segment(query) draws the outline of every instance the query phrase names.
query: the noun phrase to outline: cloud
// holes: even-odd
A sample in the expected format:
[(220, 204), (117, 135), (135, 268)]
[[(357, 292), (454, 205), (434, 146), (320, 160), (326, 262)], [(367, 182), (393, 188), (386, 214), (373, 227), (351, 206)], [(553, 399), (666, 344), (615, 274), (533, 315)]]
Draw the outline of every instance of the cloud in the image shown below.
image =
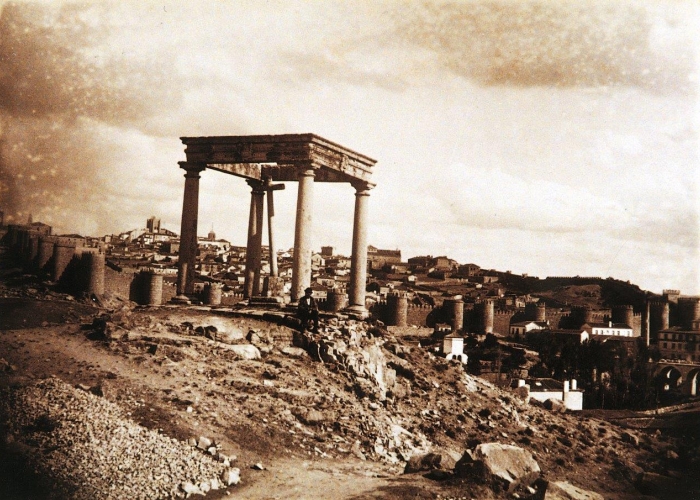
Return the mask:
[[(694, 211), (688, 201), (681, 199), (685, 190), (680, 180), (666, 179), (666, 184), (662, 186), (652, 180), (638, 184), (629, 183), (630, 189), (626, 190), (615, 184), (610, 189), (592, 190), (583, 184), (564, 184), (532, 176), (527, 168), (514, 169), (510, 172), (500, 168), (484, 168), (463, 163), (455, 163), (430, 170), (405, 189), (404, 196), (381, 210), (387, 226), (401, 226), (406, 214), (415, 212), (415, 200), (420, 200), (420, 225), (414, 228), (413, 240), (422, 239), (431, 226), (441, 228), (440, 235), (448, 233), (499, 232), (515, 231), (530, 234), (529, 238), (560, 239), (579, 238), (582, 246), (608, 245), (610, 241), (622, 239), (646, 245), (662, 244), (681, 249), (700, 249), (700, 214)], [(664, 179), (664, 172), (657, 172), (658, 179)], [(635, 206), (629, 200), (644, 200)]]
[[(474, 79), (486, 85), (544, 86), (584, 86), (621, 85), (638, 86), (661, 93), (672, 91), (691, 92), (697, 64), (692, 43), (697, 36), (692, 30), (697, 24), (697, 11), (689, 7), (678, 9), (691, 16), (685, 19), (654, 11), (641, 3), (604, 0), (552, 2), (538, 0), (522, 2), (497, 1), (441, 3), (428, 3), (416, 8), (403, 31), (408, 42), (431, 48), (439, 62), (457, 74)], [(673, 43), (673, 55), (660, 49), (663, 41), (681, 37), (687, 44)]]
[(664, 3), (611, 0), (571, 0), (560, 2), (541, 0), (515, 1), (503, 0), (401, 2), (347, 13), (348, 17), (375, 26), (374, 30), (361, 29), (329, 39), (323, 51), (313, 48), (306, 52), (284, 57), (280, 71), (283, 75), (357, 83), (374, 84), (398, 91), (430, 74), (434, 68), (442, 67), (461, 77), (486, 85), (579, 87), (632, 86), (663, 94), (671, 93), (696, 94), (698, 82), (698, 33), (700, 29), (700, 11), (693, 2), (675, 2), (672, 8), (664, 8)]
[[(114, 166), (116, 156), (110, 148), (117, 147), (108, 137), (100, 137), (100, 125), (137, 128), (166, 104), (176, 106), (181, 97), (178, 86), (168, 85), (168, 69), (173, 62), (162, 56), (155, 65), (150, 58), (126, 57), (112, 44), (119, 37), (120, 19), (111, 9), (111, 4), (62, 4), (52, 5), (7, 3), (3, 5), (0, 20), (0, 118), (2, 122), (2, 154), (0, 158), (0, 185), (3, 191), (3, 208), (8, 215), (18, 218), (31, 210), (45, 221), (64, 224), (71, 210), (89, 211), (100, 194), (100, 189), (95, 189), (98, 171)], [(100, 224), (89, 224), (95, 230)]]
[[(653, 238), (661, 239), (667, 256), (686, 255), (698, 246), (697, 127), (690, 118), (695, 102), (695, 8), (688, 2), (486, 0), (467, 2), (198, 2), (195, 10), (190, 4), (144, 2), (4, 4), (0, 25), (0, 202), (5, 213), (23, 221), (29, 211), (60, 230), (100, 234), (143, 225), (144, 218), (156, 214), (168, 228), (178, 232), (183, 178), (176, 161), (185, 159), (179, 135), (232, 135), (313, 132), (377, 158), (369, 243), (412, 252), (448, 253), (461, 260), (478, 261), (534, 273), (543, 248), (560, 254), (555, 263), (563, 268), (579, 260), (603, 265), (614, 259), (607, 246), (620, 238), (645, 250)], [(201, 181), (200, 226), (239, 243), (245, 242), (249, 191), (239, 179), (206, 172)], [(322, 186), (317, 189), (314, 241), (349, 250), (352, 218), (352, 188)], [(296, 185), (292, 183), (278, 197), (279, 245), (290, 245), (293, 237)], [(521, 255), (509, 255), (512, 238), (529, 242)], [(664, 266), (686, 266), (687, 257)]]
[(155, 65), (153, 60), (126, 58), (117, 51), (107, 49), (117, 36), (118, 23), (110, 13), (110, 4), (64, 4), (54, 7), (36, 4), (9, 4), (4, 5), (0, 19), (0, 62), (0, 105), (4, 111), (14, 116), (41, 116), (58, 115), (67, 119), (85, 115), (114, 124), (133, 125), (162, 107), (165, 102), (174, 104), (178, 101), (177, 87), (170, 85), (167, 68), (172, 66), (172, 61), (161, 59)]

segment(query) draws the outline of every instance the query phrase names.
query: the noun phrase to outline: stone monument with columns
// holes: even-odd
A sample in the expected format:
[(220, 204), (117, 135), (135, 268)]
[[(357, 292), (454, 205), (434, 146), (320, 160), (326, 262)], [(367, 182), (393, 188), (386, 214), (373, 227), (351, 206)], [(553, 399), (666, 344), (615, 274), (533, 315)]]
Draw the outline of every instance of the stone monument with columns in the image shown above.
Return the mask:
[(276, 279), (276, 262), (274, 254), (272, 220), (274, 213), (272, 194), (274, 190), (283, 189), (285, 185), (272, 182), (298, 182), (291, 297), (292, 302), (297, 302), (311, 282), (311, 271), (313, 204), (313, 191), (315, 182), (349, 183), (355, 190), (355, 207), (352, 238), (351, 275), (349, 287), (349, 304), (346, 310), (359, 316), (366, 316), (365, 297), (367, 254), (367, 240), (368, 196), (374, 185), (371, 181), (371, 173), (377, 161), (314, 134), (286, 134), (281, 135), (246, 136), (182, 137), (187, 161), (180, 162), (180, 167), (186, 171), (181, 226), (181, 239), (178, 265), (177, 300), (185, 302), (193, 295), (197, 246), (199, 182), (201, 172), (210, 169), (244, 178), (251, 187), (245, 281), (244, 291), (248, 299), (261, 294), (260, 277), (264, 199), (267, 195), (268, 220), (271, 266), (271, 277)]

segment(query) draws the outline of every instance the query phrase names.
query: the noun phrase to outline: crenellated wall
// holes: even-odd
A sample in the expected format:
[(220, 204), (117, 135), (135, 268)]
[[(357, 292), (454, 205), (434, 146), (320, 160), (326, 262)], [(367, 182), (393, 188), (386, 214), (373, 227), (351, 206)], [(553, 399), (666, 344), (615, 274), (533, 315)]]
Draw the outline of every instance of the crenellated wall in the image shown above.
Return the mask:
[[(435, 306), (427, 305), (418, 305), (409, 303), (407, 306), (406, 315), (406, 325), (425, 326), (433, 326), (428, 324), (428, 317), (433, 311), (437, 311), (441, 308)], [(391, 313), (388, 302), (383, 300), (376, 303), (370, 307), (369, 311), (372, 317), (388, 324), (387, 321), (390, 321)]]

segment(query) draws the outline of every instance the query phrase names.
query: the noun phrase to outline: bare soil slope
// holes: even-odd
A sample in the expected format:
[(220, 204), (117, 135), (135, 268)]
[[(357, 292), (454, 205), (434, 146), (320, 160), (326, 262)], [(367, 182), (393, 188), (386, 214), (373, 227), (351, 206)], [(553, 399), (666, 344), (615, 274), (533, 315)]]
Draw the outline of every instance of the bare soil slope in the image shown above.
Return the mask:
[[(683, 479), (674, 440), (659, 432), (627, 431), (601, 420), (567, 413), (555, 413), (524, 403), (513, 395), (465, 374), (462, 365), (449, 363), (409, 341), (396, 338), (381, 329), (335, 321), (326, 324), (319, 335), (359, 330), (365, 342), (380, 349), (387, 368), (396, 371), (396, 383), (383, 399), (378, 398), (370, 382), (347, 367), (309, 349), (293, 348), (294, 330), (253, 311), (215, 312), (200, 308), (138, 308), (115, 299), (107, 302), (108, 311), (33, 291), (19, 290), (4, 288), (0, 306), (0, 358), (6, 360), (0, 379), (2, 386), (22, 385), (51, 376), (99, 394), (122, 408), (135, 423), (181, 441), (204, 436), (214, 441), (241, 471), (241, 484), (208, 493), (207, 498), (225, 497), (252, 498), (498, 498), (506, 496), (486, 484), (442, 474), (439, 481), (416, 474), (403, 474), (404, 465), (413, 453), (436, 451), (456, 460), (479, 443), (494, 442), (514, 444), (532, 452), (547, 480), (562, 480), (613, 499), (641, 498), (638, 480), (643, 472), (654, 472), (679, 484)], [(248, 346), (254, 345), (261, 356), (247, 359)], [(659, 497), (683, 490), (656, 491), (646, 488)]]

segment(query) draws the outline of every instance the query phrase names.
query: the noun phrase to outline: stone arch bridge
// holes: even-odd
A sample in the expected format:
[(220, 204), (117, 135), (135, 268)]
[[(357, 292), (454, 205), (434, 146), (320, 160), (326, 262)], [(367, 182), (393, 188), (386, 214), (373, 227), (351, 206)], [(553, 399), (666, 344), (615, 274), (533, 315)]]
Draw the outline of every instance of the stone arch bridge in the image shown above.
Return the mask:
[(666, 360), (662, 359), (656, 363), (654, 372), (661, 388), (666, 391), (673, 389), (679, 389), (684, 395), (697, 396), (700, 388), (700, 363), (695, 363), (679, 360)]

